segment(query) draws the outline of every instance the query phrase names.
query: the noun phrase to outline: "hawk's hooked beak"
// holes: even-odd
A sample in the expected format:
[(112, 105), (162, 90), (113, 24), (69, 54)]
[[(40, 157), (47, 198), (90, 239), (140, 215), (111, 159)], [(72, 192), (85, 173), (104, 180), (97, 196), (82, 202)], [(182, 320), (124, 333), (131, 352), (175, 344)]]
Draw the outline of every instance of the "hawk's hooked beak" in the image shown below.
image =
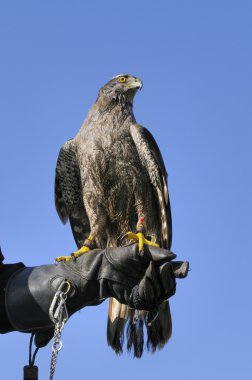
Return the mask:
[(138, 90), (139, 89), (141, 90), (143, 86), (143, 85), (142, 81), (138, 78), (131, 78), (133, 79), (129, 82), (131, 83), (128, 83), (128, 88), (134, 89)]
[(135, 86), (136, 88), (141, 90), (143, 86), (143, 85), (142, 81), (138, 78), (134, 78), (136, 79), (134, 80)]

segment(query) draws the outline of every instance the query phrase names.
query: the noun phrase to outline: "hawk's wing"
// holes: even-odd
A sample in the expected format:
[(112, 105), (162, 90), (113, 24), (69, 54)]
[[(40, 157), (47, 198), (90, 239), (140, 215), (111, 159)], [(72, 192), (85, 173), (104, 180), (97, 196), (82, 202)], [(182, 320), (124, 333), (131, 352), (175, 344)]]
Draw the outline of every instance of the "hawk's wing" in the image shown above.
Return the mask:
[(90, 231), (89, 221), (85, 209), (83, 202), (80, 170), (76, 156), (74, 144), (74, 140), (69, 140), (64, 144), (59, 153), (56, 169), (55, 184), (55, 203), (56, 209), (61, 220), (65, 224), (69, 218), (72, 230), (77, 246), (80, 247), (83, 245), (85, 239), (88, 235)]
[(139, 155), (142, 164), (146, 169), (149, 175), (152, 184), (155, 190), (162, 226), (162, 247), (170, 249), (172, 240), (172, 224), (170, 204), (167, 183), (167, 173), (161, 153), (155, 140), (151, 133), (145, 128), (137, 124), (133, 124), (131, 127), (131, 133)]
[[(137, 124), (131, 125), (131, 133), (139, 155), (142, 164), (148, 172), (152, 185), (155, 191), (157, 208), (158, 208), (161, 222), (162, 236), (161, 247), (170, 249), (172, 240), (172, 225), (170, 205), (167, 183), (167, 174), (162, 156), (158, 146), (152, 134), (145, 128)], [(149, 323), (147, 324), (148, 336), (147, 348), (153, 352), (158, 348), (162, 348), (169, 339), (172, 332), (172, 323), (169, 302), (167, 301), (158, 306), (158, 313), (149, 325)]]

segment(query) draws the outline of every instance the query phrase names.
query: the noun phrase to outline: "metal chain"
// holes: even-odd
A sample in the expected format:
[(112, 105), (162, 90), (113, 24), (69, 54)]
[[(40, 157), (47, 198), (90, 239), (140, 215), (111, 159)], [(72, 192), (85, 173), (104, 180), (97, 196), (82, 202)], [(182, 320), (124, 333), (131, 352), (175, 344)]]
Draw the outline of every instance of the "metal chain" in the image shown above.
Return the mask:
[(56, 366), (58, 353), (62, 348), (63, 345), (61, 339), (60, 341), (61, 337), (62, 331), (64, 327), (64, 322), (62, 323), (57, 322), (55, 325), (54, 337), (54, 341), (52, 347), (52, 352), (50, 370), (50, 380), (53, 380), (55, 370)]
[[(50, 380), (53, 380), (54, 375), (56, 366), (57, 358), (59, 352), (62, 348), (63, 345), (61, 339), (62, 332), (64, 328), (65, 323), (68, 319), (68, 315), (66, 306), (67, 294), (71, 287), (70, 282), (66, 281), (61, 284), (53, 299), (49, 310), (49, 314), (51, 319), (55, 325), (54, 334), (54, 341), (52, 347), (52, 352), (50, 370)], [(67, 290), (63, 291), (63, 289), (67, 284)]]

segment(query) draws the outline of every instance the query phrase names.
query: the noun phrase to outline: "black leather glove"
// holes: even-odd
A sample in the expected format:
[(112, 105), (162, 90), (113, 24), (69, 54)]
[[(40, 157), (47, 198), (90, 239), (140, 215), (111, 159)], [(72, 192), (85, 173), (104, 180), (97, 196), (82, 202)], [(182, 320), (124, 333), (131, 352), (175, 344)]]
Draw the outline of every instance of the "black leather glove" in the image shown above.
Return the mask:
[(12, 331), (33, 332), (37, 333), (36, 346), (43, 346), (51, 339), (54, 325), (49, 316), (49, 309), (56, 291), (66, 280), (72, 285), (66, 303), (69, 316), (87, 305), (98, 305), (110, 296), (134, 309), (151, 310), (175, 293), (176, 285), (175, 277), (186, 277), (189, 265), (187, 262), (170, 262), (177, 256), (169, 251), (149, 246), (144, 246), (144, 251), (139, 255), (138, 244), (123, 247), (102, 249), (96, 249), (74, 260), (51, 265), (46, 265), (35, 267), (27, 267), (19, 268), (8, 280), (5, 291), (5, 312), (12, 327)]

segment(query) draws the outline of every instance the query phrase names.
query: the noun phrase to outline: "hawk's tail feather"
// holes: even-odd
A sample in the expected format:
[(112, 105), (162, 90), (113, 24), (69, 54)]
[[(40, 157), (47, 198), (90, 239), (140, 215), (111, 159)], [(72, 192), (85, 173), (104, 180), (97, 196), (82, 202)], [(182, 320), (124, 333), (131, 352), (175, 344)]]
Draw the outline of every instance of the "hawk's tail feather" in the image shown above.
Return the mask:
[(116, 322), (116, 328), (115, 325), (109, 326), (109, 322), (107, 328), (109, 331), (113, 330), (113, 334), (107, 333), (107, 341), (109, 346), (114, 350), (117, 355), (121, 355), (123, 353), (124, 333), (125, 320), (117, 318), (119, 319)]
[[(144, 345), (144, 334), (143, 330), (144, 318), (144, 313), (143, 311), (139, 312), (135, 310), (131, 310), (131, 316), (129, 319), (127, 329), (127, 349), (129, 353), (133, 351), (133, 355), (138, 358), (142, 356)], [(138, 318), (134, 318), (136, 313), (141, 313), (141, 317), (139, 314)]]
[(172, 330), (172, 323), (170, 310), (168, 301), (163, 302), (156, 311), (147, 312), (131, 309), (128, 306), (120, 304), (117, 300), (111, 298), (109, 304), (109, 308), (107, 330), (107, 341), (109, 346), (118, 354), (122, 354), (123, 350), (124, 338), (126, 322), (127, 322), (126, 336), (127, 340), (127, 350), (132, 353), (134, 357), (139, 358), (142, 356), (144, 345), (144, 333), (143, 329), (145, 321), (147, 338), (146, 348), (149, 352), (154, 352), (158, 349), (162, 349), (171, 336)]
[(172, 333), (172, 322), (169, 304), (169, 302), (165, 300), (159, 307), (157, 311), (151, 311), (147, 313), (146, 323), (147, 333), (148, 338), (147, 339), (147, 351), (155, 352), (158, 348), (158, 350), (162, 349), (167, 342), (170, 338)]
[(128, 316), (129, 310), (128, 306), (120, 303), (114, 298), (109, 298), (109, 307), (107, 327), (107, 342), (110, 347), (119, 355), (123, 353), (124, 333), (124, 329)]

